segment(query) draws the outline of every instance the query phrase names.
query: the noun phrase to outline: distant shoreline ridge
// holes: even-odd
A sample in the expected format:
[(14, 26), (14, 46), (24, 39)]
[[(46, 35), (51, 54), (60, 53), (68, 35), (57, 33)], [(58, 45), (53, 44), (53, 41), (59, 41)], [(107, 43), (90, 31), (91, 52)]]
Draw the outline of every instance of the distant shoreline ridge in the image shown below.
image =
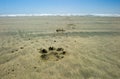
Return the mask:
[(120, 14), (0, 14), (0, 17), (11, 17), (24, 16), (94, 16), (107, 17), (120, 17)]

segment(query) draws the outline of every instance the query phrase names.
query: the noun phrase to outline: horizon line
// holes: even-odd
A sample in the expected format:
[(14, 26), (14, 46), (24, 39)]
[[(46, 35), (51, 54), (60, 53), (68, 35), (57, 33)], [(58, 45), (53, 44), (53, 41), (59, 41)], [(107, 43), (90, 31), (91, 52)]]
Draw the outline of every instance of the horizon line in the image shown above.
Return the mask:
[(105, 17), (103, 16), (110, 17), (120, 17), (120, 14), (73, 14), (67, 13), (69, 14), (0, 14), (0, 17), (11, 17), (24, 16), (100, 16), (103, 17), (101, 16)]

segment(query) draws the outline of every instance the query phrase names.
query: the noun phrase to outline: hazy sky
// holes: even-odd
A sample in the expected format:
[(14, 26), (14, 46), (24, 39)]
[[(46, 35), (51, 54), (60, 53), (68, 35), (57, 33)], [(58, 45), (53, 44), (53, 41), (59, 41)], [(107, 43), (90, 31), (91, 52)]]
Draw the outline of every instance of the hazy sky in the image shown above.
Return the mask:
[(32, 14), (39, 13), (46, 14), (44, 13), (49, 14), (51, 14), (56, 13), (54, 14), (58, 13), (57, 14), (63, 13), (62, 14), (72, 13), (85, 14), (83, 13), (88, 14), (94, 13), (101, 14), (120, 14), (120, 0), (0, 0), (0, 14)]

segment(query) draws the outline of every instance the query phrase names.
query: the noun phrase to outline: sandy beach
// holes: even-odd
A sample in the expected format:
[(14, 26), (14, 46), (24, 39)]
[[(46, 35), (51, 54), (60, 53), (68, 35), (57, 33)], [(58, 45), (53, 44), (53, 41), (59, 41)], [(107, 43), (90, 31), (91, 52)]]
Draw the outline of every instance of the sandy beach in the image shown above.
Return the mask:
[(120, 17), (104, 17), (84, 16), (31, 16), (27, 17), (0, 17), (0, 79), (119, 79), (120, 77)]

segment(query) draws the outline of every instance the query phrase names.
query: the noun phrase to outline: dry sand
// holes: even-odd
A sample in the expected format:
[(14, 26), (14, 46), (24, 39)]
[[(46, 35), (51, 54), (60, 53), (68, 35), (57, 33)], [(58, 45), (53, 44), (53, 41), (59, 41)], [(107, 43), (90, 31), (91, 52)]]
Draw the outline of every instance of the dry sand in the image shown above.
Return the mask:
[[(55, 17), (51, 16), (53, 17), (48, 16), (50, 17), (3, 17), (5, 18), (0, 17), (0, 79), (120, 79), (120, 18), (118, 17), (77, 17)], [(41, 52), (42, 48), (47, 50), (47, 58), (41, 58), (42, 53)], [(63, 58), (60, 58), (53, 54), (56, 53), (60, 54), (59, 56), (63, 56)], [(57, 29), (64, 29), (65, 31), (56, 32)], [(49, 50), (49, 47), (53, 47), (56, 49), (54, 50)], [(63, 51), (58, 51), (57, 49), (59, 48), (63, 48)], [(64, 50), (67, 53), (61, 55)]]

